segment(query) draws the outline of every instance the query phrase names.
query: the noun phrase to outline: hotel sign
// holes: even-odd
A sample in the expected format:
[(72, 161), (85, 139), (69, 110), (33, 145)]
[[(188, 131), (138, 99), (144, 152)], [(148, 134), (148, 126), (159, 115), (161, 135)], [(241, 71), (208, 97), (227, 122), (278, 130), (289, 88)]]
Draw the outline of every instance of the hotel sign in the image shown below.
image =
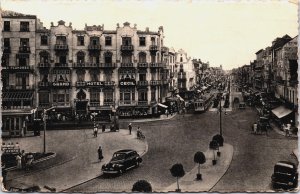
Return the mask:
[(102, 81), (88, 81), (87, 83), (86, 81), (86, 86), (104, 86), (104, 82)]
[(70, 87), (70, 82), (53, 82), (52, 85), (54, 87)]
[(136, 84), (136, 82), (134, 81), (120, 81), (119, 84), (121, 86), (135, 86)]

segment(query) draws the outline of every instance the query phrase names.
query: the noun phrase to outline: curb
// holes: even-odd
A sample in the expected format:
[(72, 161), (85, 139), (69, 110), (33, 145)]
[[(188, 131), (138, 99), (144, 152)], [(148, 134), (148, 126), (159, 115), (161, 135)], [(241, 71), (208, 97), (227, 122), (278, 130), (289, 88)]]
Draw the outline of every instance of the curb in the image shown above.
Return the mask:
[(160, 121), (169, 120), (173, 118), (178, 114), (176, 112), (175, 114), (169, 117), (162, 119), (153, 119), (145, 120), (147, 119), (143, 120), (133, 120), (127, 122), (136, 123), (147, 122)]

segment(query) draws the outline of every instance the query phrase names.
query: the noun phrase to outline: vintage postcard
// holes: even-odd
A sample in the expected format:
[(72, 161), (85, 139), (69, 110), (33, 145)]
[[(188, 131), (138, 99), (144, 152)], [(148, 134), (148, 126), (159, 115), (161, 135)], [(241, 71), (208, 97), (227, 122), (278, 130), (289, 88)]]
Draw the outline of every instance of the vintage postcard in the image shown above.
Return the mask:
[(134, 192), (292, 192), (298, 192), (298, 1), (281, 0), (276, 1), (246, 0), (233, 1), (205, 0), (118, 0), (1, 0), (1, 116), (1, 184), (3, 192), (93, 193)]

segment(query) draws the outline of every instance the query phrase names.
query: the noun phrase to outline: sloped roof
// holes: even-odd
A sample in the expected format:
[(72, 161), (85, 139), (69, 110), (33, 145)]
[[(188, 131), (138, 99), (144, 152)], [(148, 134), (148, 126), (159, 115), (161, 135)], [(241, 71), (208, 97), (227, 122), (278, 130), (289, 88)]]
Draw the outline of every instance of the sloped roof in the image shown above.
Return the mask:
[(20, 13), (14, 11), (6, 10), (1, 10), (1, 16), (4, 17), (23, 17), (36, 18), (36, 15), (32, 15)]

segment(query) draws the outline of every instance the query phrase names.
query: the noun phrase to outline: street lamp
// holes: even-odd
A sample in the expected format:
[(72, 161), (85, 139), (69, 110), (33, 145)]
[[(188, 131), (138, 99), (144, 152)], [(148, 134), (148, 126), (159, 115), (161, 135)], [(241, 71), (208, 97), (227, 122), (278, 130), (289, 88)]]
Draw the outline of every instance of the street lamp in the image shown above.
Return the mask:
[[(223, 138), (222, 134), (223, 130), (222, 129), (222, 114), (223, 110), (221, 105), (221, 101), (223, 96), (222, 97), (223, 93), (220, 92), (219, 94), (220, 94), (219, 108), (218, 112), (219, 110), (220, 123), (219, 121), (220, 127), (220, 134)], [(226, 108), (224, 112), (225, 112), (225, 115), (227, 115)]]
[(43, 114), (44, 129), (44, 140), (43, 153), (46, 153), (46, 123), (47, 115), (47, 111), (51, 110), (55, 111), (55, 108), (54, 110), (55, 107), (52, 107), (48, 109), (44, 109)]

